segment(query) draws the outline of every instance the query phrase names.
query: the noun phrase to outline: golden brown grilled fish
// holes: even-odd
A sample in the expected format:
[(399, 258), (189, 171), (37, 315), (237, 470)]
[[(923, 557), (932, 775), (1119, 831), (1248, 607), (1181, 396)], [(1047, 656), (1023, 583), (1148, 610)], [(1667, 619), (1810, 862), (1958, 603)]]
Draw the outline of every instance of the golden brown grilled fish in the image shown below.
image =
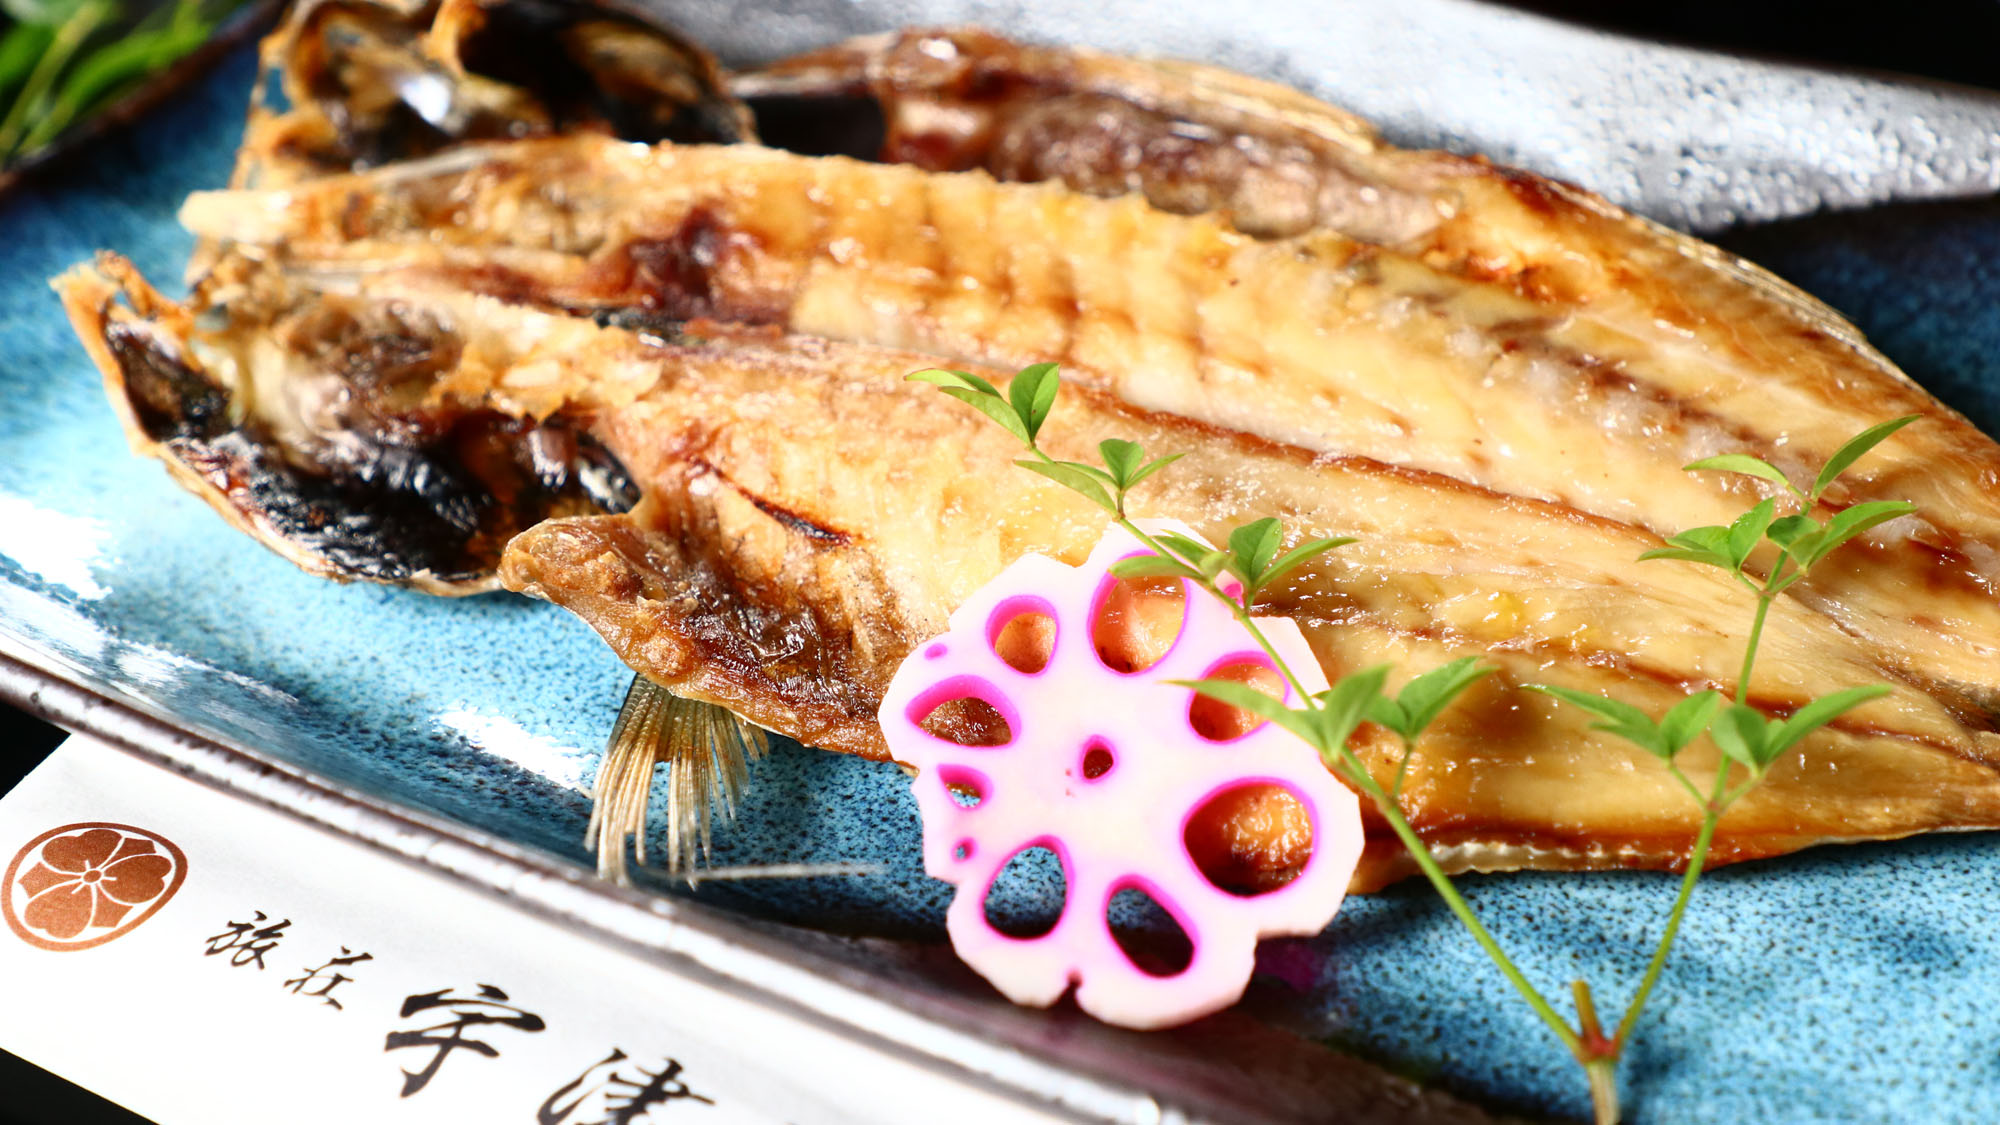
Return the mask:
[[(477, 412), (573, 427), (623, 465), (646, 499), (633, 514), (554, 519), (517, 538), (505, 554), (506, 583), (573, 608), (653, 680), (818, 746), (881, 757), (875, 710), (893, 668), (972, 591), (1027, 550), (1078, 561), (1101, 530), (1101, 515), (1070, 494), (1012, 467), (1012, 441), (960, 405), (901, 379), (925, 354), (709, 323), (673, 341), (477, 296), (422, 271), (369, 274), (363, 286), (246, 267), (239, 297), (211, 328), (140, 290), (138, 313), (116, 306), (110, 280), (78, 274), (67, 285), (77, 305), (107, 310), (114, 378), (216, 380), (208, 364), (243, 363), (231, 376), (254, 384), (307, 363), (334, 370), (324, 340), (297, 327), (331, 315), (361, 326), (391, 324), (442, 361), (406, 388), (433, 413)], [(1138, 514), (1185, 519), (1212, 535), (1263, 512), (1280, 511), (1302, 535), (1355, 534), (1362, 542), (1291, 580), (1268, 607), (1299, 622), (1330, 674), (1391, 660), (1409, 673), (1464, 654), (1489, 653), (1502, 673), (1447, 716), (1419, 750), (1407, 798), (1413, 820), (1454, 868), (1669, 866), (1681, 856), (1697, 811), (1645, 753), (1589, 729), (1580, 713), (1513, 689), (1528, 680), (1614, 693), (1657, 711), (1690, 690), (1729, 684), (1748, 620), (1741, 591), (1716, 571), (1674, 563), (1632, 564), (1656, 539), (1630, 526), (1363, 457), (1331, 457), (1125, 404), (1106, 394), (1073, 390), (1045, 439), (1055, 455), (1080, 455), (1109, 435), (1191, 454), (1142, 493)], [(1849, 716), (1784, 765), (1726, 821), (1717, 854), (1724, 861), (1776, 854), (1817, 842), (2000, 824), (1999, 740), (1883, 666), (1879, 653), (1807, 606), (1781, 602), (1769, 623), (1755, 701), (1777, 713), (1836, 688), (1887, 679), (1897, 691)], [(1297, 862), (1280, 808), (1277, 826), (1249, 817), (1213, 844), (1249, 876)], [(1371, 887), (1404, 873), (1393, 841), (1376, 831), (1360, 882)], [(260, 400), (243, 424), (283, 429), (283, 400)], [(1365, 753), (1378, 769), (1394, 761), (1385, 743)]]
[[(635, 520), (556, 524), (521, 545), (555, 543), (553, 527), (646, 543), (651, 561), (606, 589), (591, 584), (619, 552), (534, 572), (543, 592), (583, 607), (655, 677), (830, 745), (864, 752), (818, 704), (868, 700), (862, 672), (780, 677), (802, 620), (859, 644), (872, 625), (794, 564), (726, 556), (752, 573), (801, 578), (681, 617), (639, 591), (729, 592), (709, 514), (661, 524), (681, 489), (710, 486), (648, 460), (646, 428), (597, 400), (575, 371), (530, 403), (527, 384), (474, 391), (485, 352), (445, 342), (528, 330), (517, 309), (454, 303), (467, 288), (646, 332), (647, 347), (721, 364), (827, 381), (831, 362), (883, 377), (895, 363), (1065, 361), (1129, 402), (1205, 421), (1175, 441), (1237, 443), (1330, 467), (1376, 461), (1428, 468), (1420, 488), (1514, 506), (1529, 498), (1571, 506), (1569, 527), (1609, 527), (1635, 543), (1742, 507), (1729, 482), (1684, 478), (1675, 465), (1722, 449), (1756, 451), (1789, 468), (1813, 463), (1856, 428), (1894, 413), (1926, 413), (1831, 502), (1909, 495), (1924, 517), (1882, 529), (1795, 593), (1803, 637), (1767, 704), (1888, 674), (1929, 696), (1942, 724), (1896, 731), (1983, 763), (1994, 708), (1993, 445), (1914, 388), (1818, 303), (1725, 254), (1627, 215), (1584, 192), (1469, 159), (1384, 146), (1363, 122), (1299, 94), (1209, 68), (1014, 45), (974, 31), (924, 32), (860, 41), (729, 80), (673, 36), (647, 38), (628, 23), (575, 35), (577, 8), (450, 1), (431, 9), (328, 1), (268, 55), (299, 75), (293, 109), (253, 127), (237, 184), (297, 191), (212, 197), (189, 210), (198, 232), (290, 263), (280, 282), (227, 253), (188, 311), (132, 290), (157, 325), (104, 311), (111, 286), (79, 274), (65, 294), (142, 443), (246, 527), (313, 570), (455, 592), (485, 587), (505, 536), (547, 515), (616, 505), (643, 486), (658, 493)], [(1671, 865), (1688, 833), (1671, 790), (1647, 812), (1648, 770), (1512, 697), (1485, 719), (1528, 712), (1515, 747), (1541, 764), (1574, 754), (1614, 772), (1618, 816), (1570, 818), (1561, 777), (1480, 754), (1442, 759), (1459, 782), (1426, 795), (1416, 819), (1465, 866)], [(745, 151), (639, 150), (583, 138), (446, 150), (479, 137), (626, 131), (611, 114), (495, 67), (488, 26), (557, 32), (569, 59), (614, 75), (635, 58), (646, 74), (694, 78), (637, 84), (652, 117), (724, 141), (751, 135), (719, 80), (764, 111), (789, 98), (790, 143), (813, 146), (796, 125), (844, 96), (873, 99), (888, 122), (876, 156), (912, 166), (887, 169)], [(1891, 779), (1872, 808), (1866, 782), (1789, 825), (1762, 815), (1728, 846), (1737, 859), (1811, 842), (1991, 823), (1981, 776), (1919, 771), (1929, 804)], [(1520, 652), (1548, 643), (1500, 589), (1470, 632), (1453, 616), (1480, 602), (1404, 577), (1321, 617), (1418, 634), (1456, 654), (1469, 636), (1513, 637)], [(1667, 700), (1643, 661), (1617, 662), (1595, 578), (1579, 581), (1576, 651), (1613, 667), (1623, 694)], [(287, 289), (351, 286), (368, 270), (408, 288), (404, 303), (294, 302)], [(1244, 820), (1224, 842), (1250, 870), (1285, 867), (1286, 831)], [(709, 324), (710, 345), (690, 342), (688, 320), (760, 322), (846, 340), (765, 339)], [(927, 171), (971, 170), (1129, 199), (1114, 202)], [(1494, 556), (1503, 571), (1568, 552), (1558, 537)], [(1673, 612), (1731, 621), (1733, 591), (1705, 609), (1679, 592)], [(435, 159), (346, 180), (341, 171), (428, 151)], [(758, 690), (672, 663), (707, 654)], [(1687, 666), (1675, 683), (1727, 685), (1733, 670)], [(221, 310), (233, 327), (201, 337), (190, 317)], [(1848, 663), (1846, 632), (1873, 646), (1863, 664)], [(760, 515), (807, 536), (775, 500)], [(1641, 571), (1647, 598), (1674, 584)], [(1174, 510), (1211, 529), (1221, 514)], [(910, 604), (950, 607), (934, 589)]]
[[(1552, 501), (1659, 534), (1728, 519), (1750, 493), (1742, 478), (1682, 473), (1681, 464), (1723, 451), (1753, 452), (1785, 467), (1819, 463), (1849, 435), (1889, 415), (1926, 416), (1827, 500), (1831, 509), (1871, 498), (1913, 498), (1921, 515), (1884, 527), (1795, 590), (1798, 597), (1889, 654), (1892, 665), (1971, 716), (2000, 703), (2000, 601), (1993, 588), (2000, 535), (2000, 448), (1866, 350), (1845, 349), (1846, 366), (1828, 375), (1825, 350), (1782, 368), (1678, 334), (1668, 343), (1635, 335), (1587, 302), (1539, 301), (1502, 282), (1477, 280), (1323, 230), (1281, 240), (1252, 240), (1212, 217), (1167, 215), (1132, 197), (1101, 201), (1046, 185), (998, 184), (982, 173), (939, 174), (740, 146), (643, 148), (583, 137), (479, 148), (279, 192), (197, 193), (183, 211), (190, 226), (308, 269), (396, 265), (537, 307), (676, 320), (700, 316), (918, 350), (946, 360), (1009, 367), (1049, 357), (1128, 402), (1323, 454), (1364, 457), (1439, 473), (1503, 493)], [(1741, 335), (1801, 333), (1796, 306), (1764, 298), (1754, 275), (1709, 270), (1699, 278)]]

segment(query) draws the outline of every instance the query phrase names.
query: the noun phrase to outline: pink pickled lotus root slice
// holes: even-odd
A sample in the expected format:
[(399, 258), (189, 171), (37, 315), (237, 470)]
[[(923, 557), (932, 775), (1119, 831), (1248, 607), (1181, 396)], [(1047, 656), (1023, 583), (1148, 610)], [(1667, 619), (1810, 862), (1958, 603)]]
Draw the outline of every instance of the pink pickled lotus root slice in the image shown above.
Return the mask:
[[(1186, 586), (1184, 627), (1167, 654), (1151, 667), (1127, 675), (1105, 666), (1092, 639), (1092, 623), (1113, 562), (1146, 550), (1114, 524), (1082, 567), (1072, 568), (1040, 555), (1021, 558), (951, 615), (949, 632), (915, 650), (894, 676), (879, 715), (893, 757), (922, 771), (912, 785), (923, 820), (926, 871), (958, 888), (947, 913), (948, 933), (959, 956), (1018, 1005), (1048, 1006), (1076, 983), (1078, 1005), (1101, 1021), (1134, 1028), (1168, 1027), (1224, 1008), (1241, 996), (1253, 969), (1255, 944), (1261, 936), (1317, 934), (1335, 914), (1361, 853), (1363, 831), (1356, 797), (1330, 774), (1309, 744), (1270, 722), (1225, 743), (1203, 737), (1189, 723), (1192, 690), (1167, 681), (1200, 679), (1227, 665), (1271, 663), (1224, 605), (1191, 583)], [(1311, 819), (1313, 849), (1298, 877), (1277, 890), (1246, 898), (1217, 888), (1200, 872), (1183, 841), (1187, 821), (1212, 797), (1242, 785), (1282, 785), (1298, 799)], [(1002, 935), (986, 920), (984, 903), (995, 877), (1014, 855), (1039, 844), (1060, 857), (1068, 892), (1061, 917), (1045, 936), (1023, 939)], [(1110, 931), (1105, 913), (1114, 894), (1131, 887), (1144, 891), (1174, 918), (1193, 944), (1191, 962), (1172, 976), (1152, 976), (1132, 963)], [(935, 737), (918, 725), (940, 704), (967, 697), (982, 700), (1004, 717), (1012, 738), (1000, 746), (969, 747)], [(994, 642), (1007, 622), (1023, 613), (1046, 614), (1056, 625), (1052, 655), (1039, 672), (1022, 673), (995, 654)], [(1259, 626), (1307, 689), (1320, 692), (1327, 684), (1300, 631), (1290, 620), (1258, 618)], [(1083, 759), (1097, 747), (1112, 754), (1110, 771), (1087, 779)], [(980, 802), (964, 808), (950, 794), (953, 783), (978, 791)], [(1193, 535), (1183, 524), (1160, 522), (1141, 526)]]

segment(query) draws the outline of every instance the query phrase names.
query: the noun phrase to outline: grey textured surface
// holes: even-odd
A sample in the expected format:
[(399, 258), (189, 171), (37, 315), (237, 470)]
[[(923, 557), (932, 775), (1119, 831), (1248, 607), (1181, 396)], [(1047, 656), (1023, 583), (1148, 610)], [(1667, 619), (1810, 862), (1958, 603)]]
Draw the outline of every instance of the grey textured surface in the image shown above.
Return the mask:
[(1646, 43), (1469, 0), (1278, 0), (1260, 3), (1166, 5), (1127, 0), (1072, 4), (993, 4), (967, 0), (801, 0), (778, 12), (754, 0), (718, 3), (647, 0), (655, 10), (733, 63), (764, 61), (842, 37), (918, 24), (978, 23), (1018, 39), (1206, 61), (1296, 86), (1368, 118), (1397, 144), (1471, 152), (1589, 187), (1624, 206), (1683, 229), (1699, 231), (1887, 202), (1987, 195), (2000, 189), (2000, 96), (1939, 85), (1837, 73)]

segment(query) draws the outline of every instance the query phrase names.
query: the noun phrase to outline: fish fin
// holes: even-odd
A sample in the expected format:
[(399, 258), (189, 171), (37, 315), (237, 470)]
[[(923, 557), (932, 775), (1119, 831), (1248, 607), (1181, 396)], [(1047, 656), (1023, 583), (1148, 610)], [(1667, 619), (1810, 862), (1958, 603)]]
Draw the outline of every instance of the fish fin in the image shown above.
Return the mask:
[(718, 705), (680, 697), (641, 675), (635, 675), (611, 734), (593, 790), (593, 808), (585, 839), (597, 857), (599, 876), (622, 885), (630, 882), (628, 857), (642, 867), (648, 863), (645, 831), (654, 764), (663, 761), (669, 766), (666, 872), (691, 878), (698, 864), (710, 858), (713, 813), (718, 804), (725, 819), (733, 818), (748, 780), (748, 763), (769, 750), (765, 732)]

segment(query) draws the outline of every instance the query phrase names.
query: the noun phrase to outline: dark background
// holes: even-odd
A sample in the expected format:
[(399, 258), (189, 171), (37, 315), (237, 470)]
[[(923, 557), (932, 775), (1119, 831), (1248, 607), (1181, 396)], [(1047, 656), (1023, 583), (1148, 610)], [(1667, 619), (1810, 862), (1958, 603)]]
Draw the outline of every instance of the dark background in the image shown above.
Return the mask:
[(1975, 86), (2000, 89), (2000, 0), (1671, 0), (1665, 3), (1636, 0), (1509, 0), (1503, 5), (1646, 38), (1784, 59), (1925, 76)]
[[(1900, 3), (1794, 0), (1681, 0), (1677, 3), (1639, 3), (1622, 0), (1511, 0), (1510, 6), (1642, 37), (1776, 58), (1918, 75), (2000, 90), (2000, 0), (1904, 0)], [(143, 1125), (142, 1120), (13, 1057), (0, 1052), (0, 1123), (7, 1125)], [(0, 703), (0, 794), (10, 789), (60, 742), (62, 733)]]

